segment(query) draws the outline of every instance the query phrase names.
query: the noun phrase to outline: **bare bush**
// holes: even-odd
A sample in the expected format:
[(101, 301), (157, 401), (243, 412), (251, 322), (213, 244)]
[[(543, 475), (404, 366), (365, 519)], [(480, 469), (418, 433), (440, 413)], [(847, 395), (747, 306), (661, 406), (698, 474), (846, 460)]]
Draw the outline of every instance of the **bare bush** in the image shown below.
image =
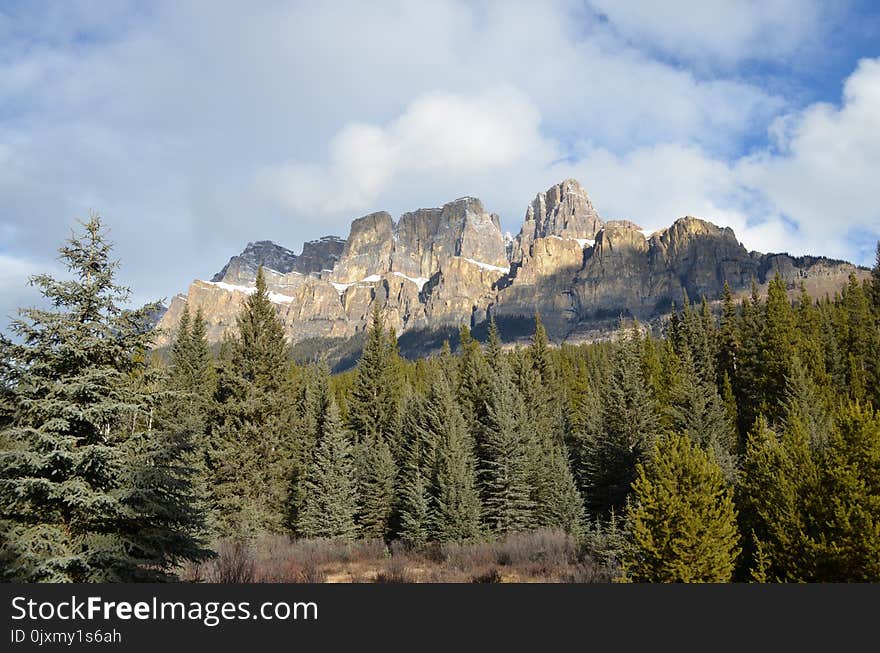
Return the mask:
[(255, 582), (255, 562), (251, 551), (247, 543), (239, 539), (221, 541), (217, 548), (217, 557), (203, 565), (202, 573), (205, 580), (212, 583), (238, 584)]

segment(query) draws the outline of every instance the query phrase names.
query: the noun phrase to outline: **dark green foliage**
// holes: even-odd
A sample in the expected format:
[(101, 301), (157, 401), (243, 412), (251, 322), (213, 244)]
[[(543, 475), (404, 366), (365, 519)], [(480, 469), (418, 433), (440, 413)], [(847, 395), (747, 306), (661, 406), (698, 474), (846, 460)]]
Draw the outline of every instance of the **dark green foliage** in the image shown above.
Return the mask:
[[(516, 531), (559, 528), (573, 534), (589, 557), (636, 580), (725, 581), (821, 581), (880, 580), (880, 416), (880, 261), (867, 282), (854, 275), (840, 294), (814, 303), (802, 285), (796, 302), (779, 274), (738, 306), (727, 287), (716, 317), (711, 301), (684, 302), (667, 323), (638, 327), (621, 338), (585, 345), (552, 345), (538, 315), (529, 346), (504, 347), (494, 317), (474, 329), (488, 338), (483, 348), (467, 327), (442, 331), (448, 341), (434, 357), (405, 362), (377, 307), (367, 330), (351, 342), (364, 343), (357, 369), (332, 375), (317, 348), (309, 351), (309, 365), (294, 365), (262, 269), (234, 327), (212, 357), (202, 315), (184, 310), (164, 370), (151, 353), (146, 311), (122, 311), (127, 291), (112, 283), (115, 266), (97, 220), (62, 250), (74, 279), (35, 278), (53, 309), (25, 311), (13, 325), (15, 340), (0, 337), (0, 565), (6, 580), (169, 580), (179, 564), (208, 556), (205, 539), (284, 533), (300, 537), (401, 539), (408, 547), (498, 537)], [(514, 335), (524, 338), (526, 318), (517, 317)]]
[(128, 298), (129, 290), (114, 283), (118, 263), (111, 258), (111, 247), (99, 217), (94, 216), (59, 250), (71, 278), (62, 281), (45, 274), (31, 279), (51, 305), (51, 309), (24, 309), (11, 326), (19, 342), (3, 341), (4, 380), (7, 397), (7, 424), (0, 436), (0, 518), (2, 573), (5, 580), (69, 582), (167, 578), (175, 561), (205, 557), (199, 541), (200, 516), (191, 508), (190, 475), (183, 462), (191, 442), (186, 431), (176, 425), (167, 431), (153, 432), (150, 423), (152, 404), (141, 380), (146, 372), (145, 352), (149, 344), (148, 317), (154, 306), (131, 312), (120, 307)]
[(297, 530), (302, 536), (348, 540), (354, 539), (357, 533), (355, 518), (357, 507), (357, 495), (353, 476), (354, 470), (350, 437), (342, 423), (336, 403), (332, 400), (328, 407), (320, 440), (315, 450), (314, 457), (306, 478), (303, 505), (297, 525)]
[(481, 484), (484, 501), (484, 521), (490, 531), (498, 533), (524, 530), (536, 524), (530, 479), (530, 431), (523, 401), (512, 380), (510, 370), (505, 361), (501, 360), (492, 380), (489, 397), (482, 455)]
[(612, 510), (619, 512), (624, 508), (631, 483), (636, 479), (636, 464), (646, 459), (653, 449), (658, 433), (658, 414), (642, 372), (640, 351), (641, 337), (631, 333), (619, 346), (608, 382), (604, 390), (600, 412), (602, 427), (585, 445), (587, 450), (584, 456), (584, 475), (587, 482), (586, 494), (590, 515), (607, 517)]
[(697, 373), (693, 360), (688, 349), (684, 349), (680, 360), (679, 372), (671, 388), (670, 427), (675, 432), (686, 435), (696, 444), (706, 450), (711, 451), (724, 472), (726, 478), (730, 483), (734, 480), (736, 472), (736, 458), (737, 441), (734, 425), (713, 380), (708, 381)]
[(480, 532), (481, 507), (477, 484), (473, 443), (466, 430), (464, 420), (459, 409), (453, 400), (452, 392), (443, 376), (439, 376), (434, 384), (433, 403), (441, 418), (434, 423), (439, 430), (432, 435), (436, 441), (436, 466), (434, 474), (433, 511), (433, 535), (437, 541), (461, 541), (475, 538)]
[(391, 441), (398, 426), (400, 407), (399, 379), (395, 373), (396, 354), (394, 345), (385, 330), (381, 315), (377, 306), (373, 312), (367, 338), (357, 370), (355, 383), (349, 400), (349, 424), (358, 443), (372, 443), (380, 440)]
[(288, 350), (281, 324), (269, 297), (264, 275), (259, 269), (255, 291), (244, 300), (237, 322), (239, 331), (224, 342), (218, 357), (217, 383), (211, 423), (210, 487), (221, 534), (249, 537), (260, 532), (282, 532), (289, 520), (291, 480), (299, 457), (294, 449), (296, 430), (296, 411)]
[(358, 495), (361, 501), (357, 521), (364, 537), (384, 537), (388, 535), (394, 504), (394, 490), (396, 466), (390, 447), (395, 442), (400, 416), (400, 380), (397, 368), (399, 361), (396, 351), (396, 339), (386, 331), (377, 305), (374, 311), (362, 357), (358, 365), (355, 382), (348, 405), (349, 423), (356, 441), (355, 458)]

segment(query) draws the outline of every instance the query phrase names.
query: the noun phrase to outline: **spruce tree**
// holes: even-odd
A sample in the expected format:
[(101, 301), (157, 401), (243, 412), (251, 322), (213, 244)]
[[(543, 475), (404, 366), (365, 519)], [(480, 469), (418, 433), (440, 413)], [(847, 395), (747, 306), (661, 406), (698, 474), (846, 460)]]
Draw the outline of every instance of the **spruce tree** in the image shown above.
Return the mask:
[(281, 323), (271, 301), (263, 272), (261, 267), (257, 272), (256, 288), (243, 302), (237, 321), (237, 332), (228, 336), (219, 356), (215, 407), (212, 422), (212, 492), (222, 534), (250, 537), (263, 532), (282, 532), (289, 518), (290, 480), (295, 463), (294, 441), (296, 418), (289, 350)]
[(588, 482), (587, 495), (589, 514), (607, 519), (612, 510), (619, 512), (624, 508), (631, 484), (635, 480), (637, 463), (647, 458), (653, 449), (658, 433), (657, 411), (642, 374), (640, 351), (640, 337), (635, 332), (619, 343), (611, 375), (603, 393), (601, 411), (603, 428), (596, 438), (587, 444), (584, 473)]
[(680, 359), (680, 373), (672, 390), (671, 404), (668, 408), (672, 430), (688, 436), (693, 442), (706, 450), (711, 451), (724, 472), (726, 479), (731, 483), (735, 480), (737, 440), (734, 425), (713, 380), (708, 382), (695, 369), (689, 350), (685, 348)]
[(397, 470), (391, 448), (397, 436), (400, 416), (400, 400), (398, 370), (395, 360), (395, 342), (386, 330), (377, 304), (374, 308), (366, 342), (358, 366), (348, 405), (348, 421), (356, 441), (355, 458), (358, 493), (361, 503), (358, 516), (358, 523), (364, 537), (386, 537), (389, 533), (394, 506), (394, 487)]
[(432, 404), (442, 418), (434, 423), (439, 430), (435, 435), (437, 444), (436, 465), (433, 480), (433, 536), (438, 541), (462, 541), (472, 539), (480, 533), (481, 506), (477, 483), (473, 443), (467, 432), (461, 412), (453, 400), (452, 391), (443, 375), (436, 379)]
[(816, 570), (811, 580), (826, 582), (880, 582), (880, 413), (854, 402), (849, 402), (838, 411), (836, 425), (821, 452), (820, 460), (821, 480), (820, 490), (815, 497), (818, 504), (816, 511), (821, 528), (816, 539)]
[(355, 520), (357, 501), (350, 436), (343, 425), (336, 402), (331, 400), (326, 415), (322, 436), (315, 450), (314, 458), (305, 483), (305, 497), (296, 530), (304, 537), (352, 540), (356, 537), (357, 531)]
[(426, 400), (419, 395), (412, 394), (408, 397), (405, 403), (402, 431), (405, 435), (397, 480), (396, 497), (396, 534), (409, 546), (420, 547), (426, 544), (429, 538), (432, 520), (431, 510), (430, 481), (434, 467), (432, 451), (433, 435), (424, 428), (423, 421), (427, 407)]
[(197, 448), (204, 438), (204, 422), (185, 410), (186, 403), (179, 393), (159, 391), (153, 399), (154, 406), (137, 421), (128, 442), (131, 485), (121, 495), (130, 515), (126, 522), (129, 543), (128, 554), (140, 563), (121, 577), (130, 581), (175, 580), (173, 570), (183, 561), (201, 561), (213, 555), (206, 544), (214, 522), (209, 513), (203, 461)]
[(790, 376), (792, 362), (798, 338), (796, 330), (795, 315), (788, 297), (784, 283), (778, 271), (769, 284), (764, 316), (765, 323), (764, 338), (761, 344), (761, 373), (759, 379), (767, 417), (773, 422), (778, 421), (781, 415), (785, 384), (786, 379)]
[(744, 440), (758, 417), (766, 413), (767, 403), (764, 394), (765, 381), (762, 351), (765, 340), (766, 323), (763, 317), (763, 307), (758, 291), (757, 285), (753, 279), (749, 298), (743, 301), (741, 308), (740, 339), (738, 362), (732, 379), (738, 407), (740, 437)]
[(626, 579), (637, 582), (731, 582), (739, 547), (732, 493), (725, 483), (722, 471), (711, 454), (703, 451), (684, 435), (673, 434), (661, 439), (650, 463), (639, 465), (631, 502), (628, 509), (628, 523), (633, 545), (627, 552), (624, 567)]
[[(150, 338), (148, 317), (155, 305), (134, 312), (121, 309), (131, 292), (114, 281), (118, 267), (100, 217), (94, 216), (59, 249), (70, 278), (63, 281), (44, 274), (31, 278), (52, 308), (23, 310), (10, 327), (19, 340), (3, 342), (4, 373), (10, 410), (0, 438), (4, 448), (0, 453), (0, 568), (3, 579), (20, 581), (83, 582), (166, 578), (174, 561), (201, 558), (204, 552), (191, 536), (186, 489), (177, 485), (181, 440), (160, 444), (145, 453), (136, 434), (138, 416), (149, 410), (149, 399), (134, 380), (144, 375)], [(161, 514), (164, 519), (155, 532), (147, 521)], [(151, 502), (142, 504), (136, 498), (148, 496)]]
[(395, 500), (394, 491), (397, 469), (388, 443), (383, 439), (378, 439), (369, 444), (363, 442), (356, 445), (355, 453), (356, 474), (358, 481), (359, 510), (357, 519), (361, 534), (365, 538), (385, 538), (389, 535)]
[(718, 349), (716, 366), (719, 379), (719, 387), (723, 387), (723, 379), (726, 378), (733, 388), (733, 379), (736, 379), (739, 352), (740, 348), (740, 334), (739, 315), (728, 283), (725, 281), (723, 290), (721, 323), (718, 335)]
[(349, 401), (349, 425), (358, 443), (372, 443), (379, 440), (389, 441), (393, 439), (399, 418), (400, 401), (399, 384), (394, 363), (395, 351), (385, 327), (377, 304), (373, 311), (365, 345), (358, 365), (354, 384)]
[(811, 451), (809, 435), (796, 415), (791, 415), (784, 431), (780, 435), (772, 430), (764, 418), (758, 420), (749, 435), (744, 459), (742, 481), (738, 491), (737, 504), (740, 510), (741, 531), (744, 535), (744, 566), (751, 571), (753, 578), (789, 582), (803, 582), (810, 579), (815, 568), (815, 540), (818, 525), (814, 517), (813, 502), (819, 491), (819, 471)]
[(305, 371), (298, 390), (298, 418), (294, 427), (293, 449), (289, 483), (287, 524), (295, 532), (306, 494), (306, 484), (317, 446), (324, 436), (330, 405), (333, 401), (330, 388), (330, 372), (325, 360), (310, 366)]
[(501, 360), (493, 378), (488, 400), (484, 447), (481, 452), (480, 478), (484, 503), (484, 522), (490, 531), (497, 533), (525, 530), (535, 525), (534, 505), (530, 482), (530, 443), (525, 406), (512, 380), (509, 367), (505, 361)]

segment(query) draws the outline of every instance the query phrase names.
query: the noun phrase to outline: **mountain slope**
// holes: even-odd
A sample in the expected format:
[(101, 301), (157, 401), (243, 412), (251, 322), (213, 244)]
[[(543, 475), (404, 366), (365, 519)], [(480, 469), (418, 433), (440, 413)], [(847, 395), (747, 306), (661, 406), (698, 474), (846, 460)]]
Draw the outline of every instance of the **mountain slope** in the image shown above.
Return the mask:
[(378, 304), (386, 320), (399, 334), (483, 323), (491, 312), (501, 318), (531, 317), (538, 310), (554, 339), (572, 339), (607, 327), (608, 322), (622, 316), (648, 320), (664, 313), (684, 295), (717, 299), (726, 281), (736, 291), (745, 291), (753, 280), (762, 285), (778, 271), (792, 288), (803, 281), (816, 296), (836, 291), (851, 273), (866, 273), (849, 263), (818, 257), (795, 257), (746, 251), (731, 230), (691, 216), (680, 218), (667, 228), (650, 234), (628, 220), (603, 221), (579, 182), (568, 179), (539, 194), (527, 208), (521, 230), (512, 241), (501, 233), (498, 216), (488, 212), (477, 198), (463, 197), (440, 207), (405, 213), (396, 223), (388, 212), (373, 213), (353, 220), (348, 238), (326, 237), (305, 244), (301, 255), (268, 241), (252, 242), (209, 281), (194, 280), (186, 294), (175, 297), (159, 324), (161, 341), (166, 343), (186, 305), (204, 310), (209, 339), (217, 342), (234, 323), (242, 298), (252, 291), (257, 268), (263, 265), (274, 303), (292, 343), (315, 338), (349, 338), (363, 330), (374, 305)]

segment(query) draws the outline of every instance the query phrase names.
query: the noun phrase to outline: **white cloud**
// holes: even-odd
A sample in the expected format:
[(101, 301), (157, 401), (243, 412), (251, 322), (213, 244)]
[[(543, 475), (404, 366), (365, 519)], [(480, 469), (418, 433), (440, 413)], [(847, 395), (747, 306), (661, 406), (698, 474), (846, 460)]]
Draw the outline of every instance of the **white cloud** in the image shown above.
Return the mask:
[[(558, 166), (558, 176), (575, 175), (590, 189), (601, 212), (608, 217), (629, 218), (650, 228), (659, 228), (688, 213), (731, 227), (748, 247), (763, 251), (786, 251), (796, 254), (817, 253), (871, 263), (876, 240), (880, 238), (880, 204), (877, 200), (877, 181), (880, 177), (880, 59), (865, 59), (845, 82), (841, 107), (820, 102), (782, 117), (771, 126), (775, 146), (731, 162), (714, 157), (699, 147), (671, 143), (635, 149), (621, 156), (600, 148), (587, 152), (576, 164)], [(860, 234), (862, 243), (852, 243)]]
[(473, 175), (501, 172), (504, 168), (532, 157), (538, 161), (550, 161), (556, 150), (539, 135), (539, 112), (522, 93), (509, 86), (498, 86), (470, 96), (447, 93), (430, 93), (414, 100), (400, 116), (384, 127), (356, 123), (347, 126), (332, 140), (329, 164), (322, 166), (307, 162), (293, 162), (267, 168), (258, 172), (254, 181), (256, 189), (278, 202), (287, 210), (306, 215), (335, 215), (368, 211), (382, 194), (405, 179), (422, 176), (463, 179)]
[(799, 247), (815, 249), (820, 243), (822, 251), (844, 257), (851, 254), (851, 246), (847, 241), (848, 234), (857, 230), (880, 236), (880, 204), (877, 200), (877, 189), (880, 178), (880, 59), (865, 59), (845, 82), (842, 107), (822, 103), (813, 105), (802, 111), (787, 115), (774, 124), (776, 151), (766, 151), (740, 161), (736, 174), (746, 184), (762, 194), (770, 205), (799, 226)]
[[(385, 209), (393, 213), (441, 203), (465, 194), (478, 196), (515, 231), (531, 196), (570, 173), (578, 175), (604, 210), (639, 221), (664, 223), (683, 212), (743, 223), (746, 215), (783, 228), (811, 201), (797, 202), (797, 175), (809, 175), (810, 194), (833, 178), (806, 155), (841, 142), (812, 143), (807, 135), (843, 127), (856, 134), (855, 107), (873, 107), (860, 81), (844, 110), (828, 107), (801, 113), (775, 88), (766, 89), (724, 66), (707, 76), (693, 52), (730, 64), (744, 57), (803, 56), (803, 44), (815, 40), (813, 4), (734, 4), (713, 18), (672, 7), (668, 17), (633, 12), (631, 26), (606, 6), (610, 22), (600, 21), (578, 1), (469, 3), (460, 0), (259, 4), (163, 2), (117, 2), (110, 8), (73, 0), (35, 9), (26, 2), (0, 10), (0, 249), (22, 260), (42, 260), (53, 253), (75, 219), (99, 210), (111, 225), (125, 281), (141, 300), (174, 295), (192, 278), (208, 276), (250, 240), (269, 238), (293, 248), (329, 232), (344, 235), (350, 219), (360, 212)], [(734, 159), (744, 140), (762, 139), (768, 126), (783, 111), (795, 117), (778, 124), (783, 148), (737, 165)], [(841, 204), (857, 214), (865, 201), (848, 186), (839, 161), (831, 195), (846, 195)], [(853, 142), (848, 146), (870, 173), (872, 162)], [(0, 314), (13, 302), (7, 289), (0, 289)], [(754, 247), (782, 240), (761, 232)], [(684, 57), (683, 63), (664, 61), (657, 52)], [(871, 226), (872, 214), (864, 214), (857, 224)]]
[(749, 59), (760, 60), (786, 58), (811, 46), (821, 34), (825, 19), (831, 8), (815, 0), (682, 0), (666, 0), (662, 2), (646, 2), (639, 0), (589, 0), (590, 5), (607, 18), (615, 29), (629, 41), (644, 47), (653, 48), (665, 54), (690, 60), (713, 60), (717, 63), (730, 64)]

